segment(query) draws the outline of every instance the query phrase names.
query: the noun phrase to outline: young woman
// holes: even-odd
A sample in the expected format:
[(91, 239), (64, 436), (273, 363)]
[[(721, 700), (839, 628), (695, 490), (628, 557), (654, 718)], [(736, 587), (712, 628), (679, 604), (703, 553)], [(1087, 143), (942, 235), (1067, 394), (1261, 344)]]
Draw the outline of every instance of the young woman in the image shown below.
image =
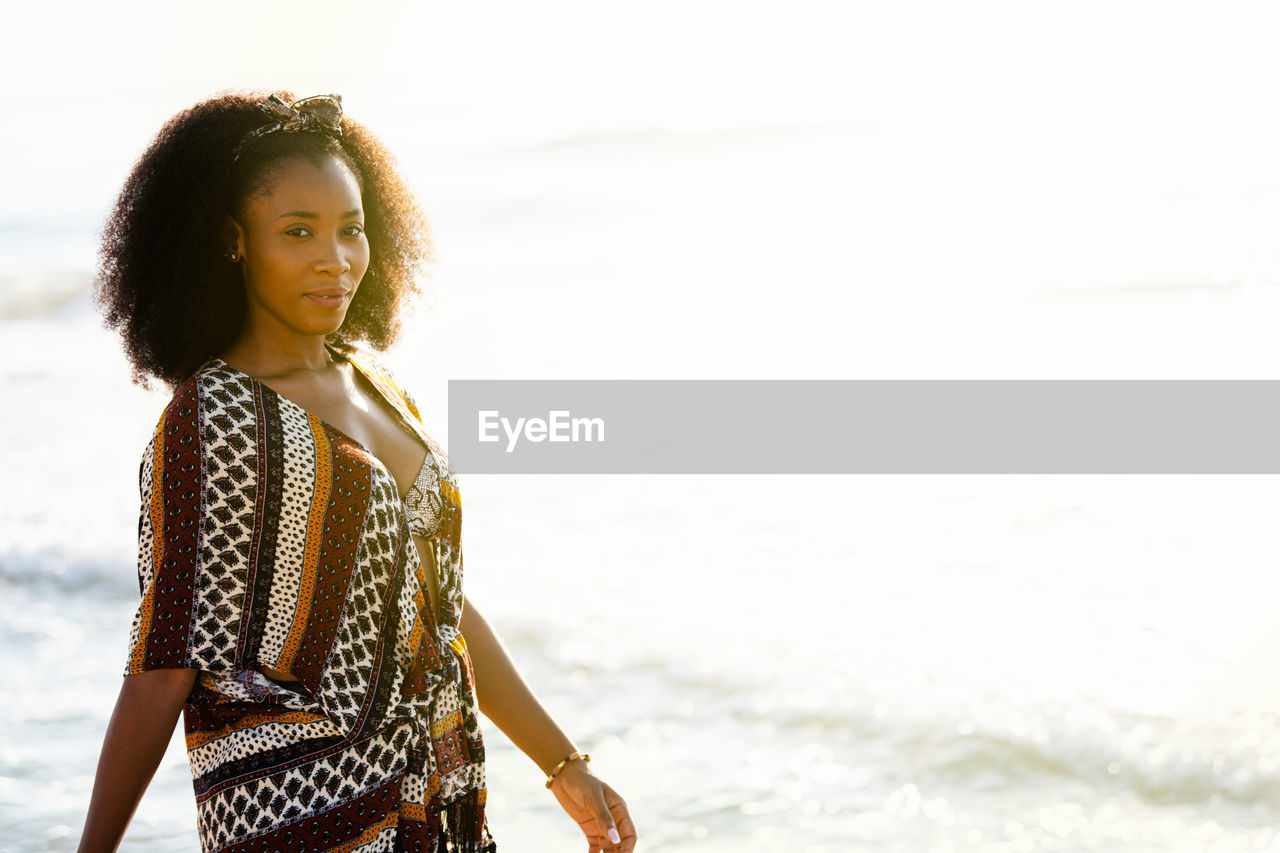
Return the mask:
[(496, 849), (485, 818), (484, 751), (477, 709), (499, 726), (548, 776), (547, 785), (596, 850), (632, 851), (637, 835), (624, 801), (600, 779), (526, 686), (493, 629), (463, 593), (459, 492), (447, 456), (426, 432), (413, 398), (356, 339), (382, 350), (397, 337), (397, 309), (414, 291), (413, 273), (430, 252), (423, 219), (383, 149), (366, 130), (343, 115), (337, 95), (293, 101), (288, 96), (225, 96), (203, 102), (169, 120), (129, 177), (105, 232), (98, 296), (110, 325), (120, 331), (139, 382), (155, 377), (175, 389), (142, 459), (138, 578), (142, 600), (133, 624), (124, 682), (104, 741), (80, 850), (115, 850), (183, 711), (203, 851), (488, 851)]

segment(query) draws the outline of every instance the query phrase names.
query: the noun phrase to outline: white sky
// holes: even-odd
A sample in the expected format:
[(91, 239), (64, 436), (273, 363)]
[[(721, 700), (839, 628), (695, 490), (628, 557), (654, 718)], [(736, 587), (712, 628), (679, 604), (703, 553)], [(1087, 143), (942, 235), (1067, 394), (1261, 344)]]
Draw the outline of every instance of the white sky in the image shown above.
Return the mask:
[(18, 120), (49, 106), (49, 98), (139, 100), (142, 113), (157, 119), (224, 87), (291, 87), (301, 93), (341, 90), (351, 103), (461, 113), (476, 127), (452, 126), (461, 134), (511, 123), (517, 131), (540, 118), (543, 132), (573, 121), (582, 124), (655, 123), (726, 119), (830, 121), (883, 116), (1078, 114), (1100, 116), (1175, 116), (1189, 112), (1217, 121), (1267, 121), (1280, 89), (1274, 45), (1280, 10), (1267, 3), (1086, 2), (1054, 7), (1023, 3), (656, 2), (424, 3), (232, 3), (212, 4), (132, 3), (12, 4), (6, 12), (7, 45), (0, 58)]

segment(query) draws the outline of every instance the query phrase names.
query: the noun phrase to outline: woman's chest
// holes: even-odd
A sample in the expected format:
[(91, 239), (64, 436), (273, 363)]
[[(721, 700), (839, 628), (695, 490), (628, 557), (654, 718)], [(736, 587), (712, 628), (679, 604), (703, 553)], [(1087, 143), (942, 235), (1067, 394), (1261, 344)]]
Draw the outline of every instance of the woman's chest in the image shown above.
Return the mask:
[(403, 495), (409, 490), (422, 468), (428, 451), (422, 440), (404, 418), (374, 389), (366, 387), (367, 382), (348, 364), (347, 369), (324, 383), (312, 382), (285, 384), (275, 390), (302, 410), (306, 411), (337, 434), (338, 440), (351, 444), (372, 457), (372, 463), (390, 474), (398, 495)]

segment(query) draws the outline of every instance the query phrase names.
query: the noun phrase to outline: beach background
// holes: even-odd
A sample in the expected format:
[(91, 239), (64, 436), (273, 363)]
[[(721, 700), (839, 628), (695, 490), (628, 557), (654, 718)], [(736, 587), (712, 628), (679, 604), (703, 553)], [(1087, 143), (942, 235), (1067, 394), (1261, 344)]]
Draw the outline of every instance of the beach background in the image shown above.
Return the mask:
[[(0, 851), (74, 850), (135, 607), (136, 466), (166, 394), (139, 389), (88, 298), (97, 232), (132, 163), (167, 116), (223, 88), (291, 88), (298, 96), (332, 91), (396, 153), (433, 225), (438, 257), (404, 341), (390, 355), (445, 444), (447, 380), (490, 378), (1280, 378), (1280, 10), (1268, 3), (1086, 2), (1075, 3), (553, 2), (530, 4), (24, 4), (6, 11), (4, 130), (0, 137), (0, 430)], [(550, 709), (630, 804), (645, 851), (1280, 851), (1280, 734), (1274, 477), (491, 477), (463, 473), (467, 584)], [(580, 835), (543, 788), (539, 770), (489, 725), (490, 824), (504, 851), (579, 850)], [(195, 852), (191, 781), (176, 737), (121, 850)], [(813, 424), (814, 441), (842, 442), (841, 424)]]

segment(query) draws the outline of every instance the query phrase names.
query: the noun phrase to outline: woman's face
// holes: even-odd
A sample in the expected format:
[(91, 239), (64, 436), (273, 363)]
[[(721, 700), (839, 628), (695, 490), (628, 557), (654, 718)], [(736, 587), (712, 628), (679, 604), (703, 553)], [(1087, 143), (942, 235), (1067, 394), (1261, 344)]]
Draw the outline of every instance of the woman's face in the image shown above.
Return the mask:
[(264, 190), (245, 201), (239, 220), (233, 220), (237, 251), (241, 254), (247, 301), (246, 329), (282, 339), (328, 335), (340, 328), (353, 296), (369, 265), (370, 249), (364, 229), (364, 214), (358, 181), (349, 167), (335, 157), (326, 158), (318, 165), (303, 156), (283, 161), (273, 167)]

